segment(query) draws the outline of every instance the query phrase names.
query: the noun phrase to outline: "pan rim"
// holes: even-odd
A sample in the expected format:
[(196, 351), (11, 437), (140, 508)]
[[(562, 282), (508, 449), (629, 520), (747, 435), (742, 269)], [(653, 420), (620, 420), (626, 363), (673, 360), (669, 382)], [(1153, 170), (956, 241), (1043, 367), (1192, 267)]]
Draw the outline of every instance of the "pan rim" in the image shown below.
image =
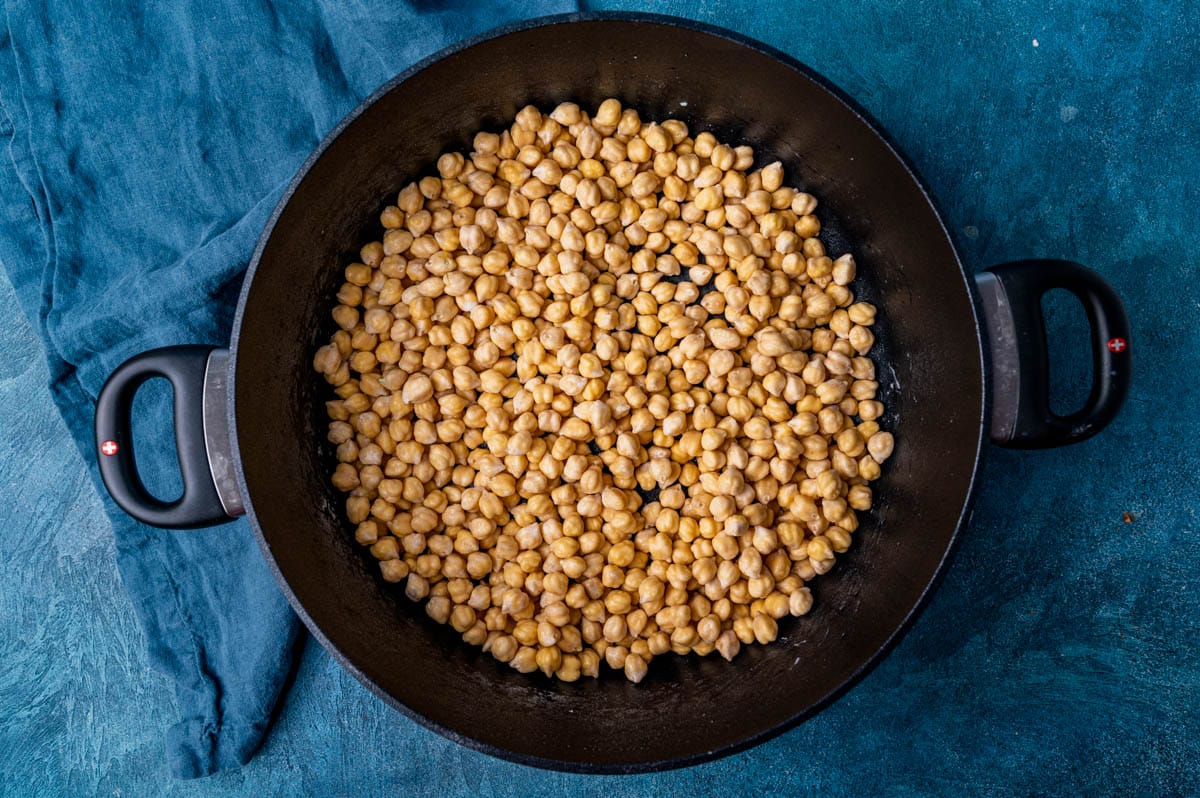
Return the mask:
[[(631, 775), (671, 770), (701, 764), (752, 748), (815, 716), (847, 693), (894, 650), (918, 619), (941, 582), (957, 548), (960, 536), (970, 519), (977, 496), (990, 415), (990, 361), (980, 299), (973, 280), (964, 268), (957, 244), (931, 191), (914, 167), (877, 121), (847, 94), (821, 74), (782, 51), (731, 30), (677, 16), (637, 12), (610, 11), (571, 13), (543, 16), (502, 25), (450, 45), (418, 61), (374, 90), (329, 131), (292, 177), (265, 224), (243, 278), (232, 326), (229, 366), (228, 425), (238, 487), (244, 499), (247, 518), (274, 579), (305, 627), (338, 664), (384, 703), (424, 727), (460, 745), (503, 760), (547, 770), (600, 775)], [(536, 28), (587, 22), (615, 22), (660, 25), (686, 29), (723, 39), (775, 60), (809, 80), (842, 104), (876, 137), (906, 173), (928, 205), (949, 247), (968, 297), (978, 350), (981, 383), (978, 434), (964, 501), (947, 544), (930, 579), (905, 616), (874, 653), (858, 665), (843, 681), (806, 709), (738, 741), (684, 756), (619, 764), (565, 760), (518, 752), (476, 739), (417, 712), (380, 687), (332, 642), (306, 610), (280, 569), (255, 512), (242, 464), (236, 413), (237, 384), (236, 379), (240, 332), (254, 276), (279, 220), (301, 183), (338, 136), (382, 97), (427, 67), (483, 42)]]

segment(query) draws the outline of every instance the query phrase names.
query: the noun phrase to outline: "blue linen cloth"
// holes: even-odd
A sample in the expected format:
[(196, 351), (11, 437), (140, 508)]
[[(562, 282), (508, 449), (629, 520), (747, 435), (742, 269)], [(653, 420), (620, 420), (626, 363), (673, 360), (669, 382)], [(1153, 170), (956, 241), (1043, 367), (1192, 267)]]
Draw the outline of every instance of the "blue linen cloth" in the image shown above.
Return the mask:
[[(565, 0), (342, 3), (335, 0), (281, 4), (201, 0), (149, 5), (33, 1), (8, 7), (0, 22), (0, 261), (46, 345), (54, 399), (100, 488), (91, 431), (94, 400), (107, 375), (126, 358), (146, 349), (177, 343), (226, 344), (243, 270), (262, 227), (286, 182), (327, 131), (381, 82), (451, 42), (514, 19), (578, 9)], [(181, 719), (166, 734), (166, 754), (176, 777), (198, 777), (245, 763), (258, 748), (287, 679), (301, 627), (275, 584), (245, 521), (188, 532), (155, 530), (129, 519), (103, 494), (116, 539), (118, 569), (144, 632), (152, 665), (172, 680)], [(134, 407), (140, 466), (150, 489), (165, 498), (180, 490), (172, 449), (169, 390), (146, 387)]]

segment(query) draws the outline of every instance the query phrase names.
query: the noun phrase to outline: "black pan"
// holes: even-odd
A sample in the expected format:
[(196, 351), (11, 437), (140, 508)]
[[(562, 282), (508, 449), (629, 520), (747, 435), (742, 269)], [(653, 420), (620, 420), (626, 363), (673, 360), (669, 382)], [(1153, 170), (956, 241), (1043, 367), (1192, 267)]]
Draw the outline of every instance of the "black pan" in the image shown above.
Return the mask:
[[(1009, 264), (971, 280), (925, 188), (875, 123), (826, 81), (785, 55), (725, 31), (665, 17), (617, 14), (558, 17), (515, 26), (442, 51), (382, 87), (338, 126), (301, 169), (266, 227), (245, 279), (229, 351), (178, 346), (137, 356), (114, 372), (98, 399), (95, 436), (101, 473), (116, 502), (133, 516), (153, 525), (182, 528), (218, 523), (245, 510), (284, 592), (313, 633), (347, 669), (391, 706), (456, 741), (495, 755), (538, 766), (590, 772), (635, 772), (700, 762), (751, 745), (813, 714), (876, 662), (905, 628), (935, 582), (970, 507), (984, 442), (1038, 448), (1083, 440), (1112, 420), (1129, 389), (1129, 325), (1119, 298), (1097, 274), (1062, 260)], [(467, 148), (474, 130), (501, 127), (527, 102), (547, 110), (567, 99), (590, 108), (612, 95), (652, 119), (678, 117), (725, 140), (754, 144), (761, 163), (782, 159), (789, 182), (817, 195), (828, 249), (853, 252), (861, 267), (855, 290), (880, 306), (881, 389), (898, 445), (876, 488), (877, 502), (839, 566), (813, 584), (817, 604), (809, 616), (781, 623), (781, 640), (770, 646), (749, 646), (734, 662), (670, 656), (656, 658), (645, 681), (636, 687), (615, 674), (570, 684), (518, 673), (469, 647), (386, 584), (342, 517), (342, 499), (329, 485), (332, 456), (324, 440), (326, 385), (311, 369), (312, 354), (334, 329), (329, 316), (343, 268), (365, 241), (379, 238), (378, 212), (404, 183), (430, 171), (439, 152)], [(1094, 356), (1094, 387), (1084, 410), (1065, 418), (1049, 412), (1041, 295), (1054, 286), (1073, 291), (1088, 310)], [(133, 393), (152, 376), (166, 376), (175, 388), (177, 445), (185, 490), (180, 501), (163, 503), (148, 495), (135, 471), (129, 419)]]

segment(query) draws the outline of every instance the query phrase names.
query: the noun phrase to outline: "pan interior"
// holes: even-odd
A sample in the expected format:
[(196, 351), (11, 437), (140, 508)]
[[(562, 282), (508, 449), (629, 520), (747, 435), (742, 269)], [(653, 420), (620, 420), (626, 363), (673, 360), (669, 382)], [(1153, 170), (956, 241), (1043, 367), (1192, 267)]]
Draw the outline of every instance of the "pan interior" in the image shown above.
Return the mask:
[[(971, 489), (980, 445), (983, 390), (980, 346), (972, 301), (955, 253), (933, 208), (908, 170), (864, 120), (815, 79), (765, 52), (709, 31), (652, 20), (607, 18), (521, 29), (453, 52), (394, 85), (348, 124), (309, 165), (274, 221), (243, 293), (235, 366), (235, 434), (252, 518), (284, 588), (311, 628), (347, 667), (390, 703), (456, 740), (533, 764), (588, 770), (633, 770), (697, 760), (751, 741), (811, 712), (868, 664), (904, 624), (933, 579), (952, 542)], [(877, 508), (864, 519), (851, 551), (812, 585), (817, 604), (808, 617), (781, 621), (781, 639), (768, 647), (746, 646), (735, 661), (664, 656), (655, 660), (646, 681), (634, 687), (617, 675), (570, 684), (518, 673), (469, 647), (386, 584), (342, 517), (342, 497), (328, 485), (333, 459), (324, 441), (326, 386), (311, 370), (312, 353), (334, 329), (329, 316), (343, 267), (366, 241), (379, 238), (378, 213), (404, 183), (431, 171), (439, 153), (467, 147), (475, 130), (500, 128), (527, 102), (546, 110), (567, 99), (591, 108), (613, 95), (648, 119), (679, 118), (728, 142), (753, 144), (762, 163), (781, 159), (789, 182), (818, 196), (826, 244), (832, 253), (854, 252), (861, 277), (853, 289), (880, 307), (878, 360), (886, 420), (899, 442), (876, 488)]]

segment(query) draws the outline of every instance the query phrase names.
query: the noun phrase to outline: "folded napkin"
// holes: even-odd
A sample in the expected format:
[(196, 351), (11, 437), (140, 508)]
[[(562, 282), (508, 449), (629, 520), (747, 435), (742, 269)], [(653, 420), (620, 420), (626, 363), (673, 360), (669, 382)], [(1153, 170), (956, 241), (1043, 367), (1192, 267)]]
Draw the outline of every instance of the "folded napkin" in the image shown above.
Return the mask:
[[(566, 0), (327, 1), (280, 4), (205, 0), (143, 5), (33, 0), (9, 5), (0, 22), (0, 261), (45, 343), (55, 400), (104, 498), (116, 540), (118, 568), (146, 637), (151, 663), (172, 681), (181, 718), (166, 734), (166, 753), (174, 775), (194, 778), (245, 763), (261, 743), (297, 649), (300, 626), (271, 577), (245, 520), (199, 531), (159, 531), (134, 522), (113, 505), (100, 485), (91, 433), (94, 400), (107, 375), (126, 358), (148, 348), (177, 343), (226, 344), (241, 278), (259, 233), (284, 186), (325, 133), (375, 87), (413, 63), (458, 39), (522, 17), (578, 10)], [(150, 490), (167, 499), (181, 490), (172, 448), (169, 391), (151, 384), (140, 393), (134, 416), (142, 471)]]

